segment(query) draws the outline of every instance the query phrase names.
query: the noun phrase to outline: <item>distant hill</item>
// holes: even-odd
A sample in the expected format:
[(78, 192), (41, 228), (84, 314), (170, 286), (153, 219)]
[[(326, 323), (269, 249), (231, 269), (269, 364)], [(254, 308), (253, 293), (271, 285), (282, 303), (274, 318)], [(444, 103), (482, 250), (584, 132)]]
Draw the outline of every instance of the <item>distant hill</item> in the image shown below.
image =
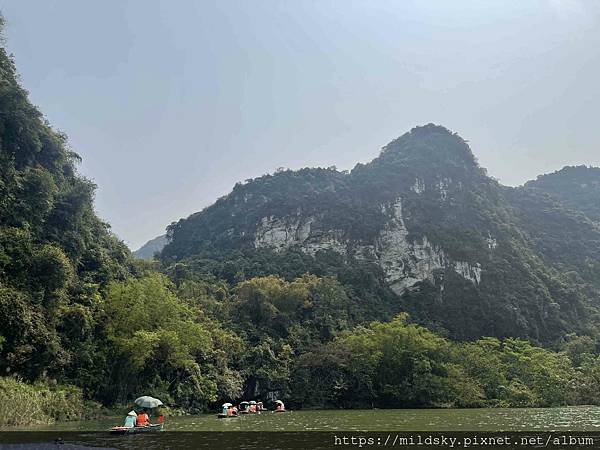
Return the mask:
[(162, 235), (150, 240), (137, 250), (133, 252), (133, 256), (139, 259), (149, 260), (153, 259), (155, 254), (161, 252), (164, 247), (167, 243), (167, 239), (166, 235)]
[(524, 185), (529, 188), (535, 188), (550, 194), (566, 205), (572, 208), (580, 211), (596, 222), (600, 223), (600, 168), (583, 166), (567, 166), (560, 170), (549, 174), (539, 176), (536, 180), (530, 181)]

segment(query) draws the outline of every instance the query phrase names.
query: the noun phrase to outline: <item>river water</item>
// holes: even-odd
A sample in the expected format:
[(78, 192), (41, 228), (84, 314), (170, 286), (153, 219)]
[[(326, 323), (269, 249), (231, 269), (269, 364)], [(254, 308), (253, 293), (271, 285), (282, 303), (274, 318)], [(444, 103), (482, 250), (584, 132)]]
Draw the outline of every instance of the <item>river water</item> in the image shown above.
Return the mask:
[[(554, 431), (559, 430), (600, 431), (600, 407), (590, 406), (581, 407), (504, 409), (442, 409), (378, 410), (341, 410), (293, 411), (283, 414), (274, 414), (267, 412), (260, 415), (248, 415), (230, 419), (219, 419), (213, 414), (166, 418), (165, 431), (337, 431), (415, 431), (516, 431), (525, 430)], [(122, 417), (97, 421), (67, 422), (46, 426), (25, 428), (29, 431), (37, 430), (54, 431), (103, 431), (114, 425), (121, 425)]]
[[(106, 431), (110, 426), (122, 423), (122, 418), (112, 418), (94, 421), (71, 422), (19, 429), (28, 433), (0, 433), (0, 442), (7, 442), (7, 435), (13, 444), (28, 442), (28, 436), (37, 436), (44, 441), (61, 436), (67, 442), (75, 442), (113, 448), (194, 448), (196, 444), (206, 444), (205, 448), (223, 447), (219, 442), (228, 441), (226, 448), (288, 448), (264, 445), (261, 439), (272, 440), (280, 435), (265, 432), (346, 432), (418, 431), (423, 432), (443, 432), (524, 431), (529, 432), (600, 431), (600, 408), (589, 406), (537, 409), (437, 409), (401, 410), (356, 410), (294, 411), (283, 414), (264, 413), (260, 415), (251, 415), (228, 419), (217, 419), (215, 414), (166, 418), (165, 432), (131, 436), (110, 436)], [(247, 446), (239, 445), (240, 440), (247, 442)], [(46, 436), (41, 431), (49, 432)]]

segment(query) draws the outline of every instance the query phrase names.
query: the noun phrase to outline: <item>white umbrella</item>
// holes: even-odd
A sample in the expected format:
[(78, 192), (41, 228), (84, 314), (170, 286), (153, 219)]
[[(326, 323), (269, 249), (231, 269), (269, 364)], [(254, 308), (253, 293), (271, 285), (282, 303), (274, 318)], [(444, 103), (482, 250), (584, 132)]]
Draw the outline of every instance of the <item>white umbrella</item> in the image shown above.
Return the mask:
[(230, 403), (224, 403), (222, 406), (222, 407), (227, 408), (228, 408), (232, 406), (234, 406)]
[(155, 408), (163, 405), (162, 401), (153, 397), (149, 396), (144, 396), (137, 398), (134, 403), (139, 406), (143, 408)]

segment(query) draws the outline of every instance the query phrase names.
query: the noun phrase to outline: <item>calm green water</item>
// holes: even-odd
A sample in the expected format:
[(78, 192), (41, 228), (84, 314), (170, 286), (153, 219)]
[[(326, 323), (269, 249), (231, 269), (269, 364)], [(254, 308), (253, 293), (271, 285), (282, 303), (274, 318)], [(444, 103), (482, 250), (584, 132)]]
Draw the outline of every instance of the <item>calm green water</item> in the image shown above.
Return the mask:
[[(47, 450), (84, 448), (141, 449), (203, 449), (224, 448), (228, 450), (241, 449), (319, 449), (342, 448), (333, 444), (333, 435), (363, 434), (392, 431), (405, 432), (454, 432), (461, 431), (478, 433), (486, 431), (501, 432), (517, 431), (532, 432), (600, 431), (600, 408), (585, 406), (547, 409), (475, 409), (413, 410), (295, 411), (283, 414), (266, 413), (230, 419), (219, 419), (214, 415), (205, 415), (167, 418), (165, 422), (165, 432), (147, 433), (122, 436), (111, 435), (107, 431), (111, 426), (121, 423), (122, 418), (118, 417), (96, 421), (62, 423), (49, 426), (24, 428), (19, 432), (0, 432), (0, 449), (20, 450), (39, 449)], [(65, 443), (83, 446), (79, 447), (56, 445), (53, 440), (60, 437)], [(287, 434), (267, 433), (272, 431), (293, 432)]]
[[(407, 410), (358, 410), (294, 411), (283, 414), (274, 414), (267, 412), (260, 415), (250, 415), (229, 419), (217, 419), (215, 415), (204, 415), (166, 418), (165, 431), (337, 431), (415, 431), (519, 431), (524, 430), (555, 431), (559, 430), (574, 431), (600, 431), (600, 407), (588, 406), (535, 409), (429, 409)], [(120, 417), (98, 421), (70, 422), (41, 427), (30, 427), (25, 430), (70, 431), (101, 431), (122, 422)]]

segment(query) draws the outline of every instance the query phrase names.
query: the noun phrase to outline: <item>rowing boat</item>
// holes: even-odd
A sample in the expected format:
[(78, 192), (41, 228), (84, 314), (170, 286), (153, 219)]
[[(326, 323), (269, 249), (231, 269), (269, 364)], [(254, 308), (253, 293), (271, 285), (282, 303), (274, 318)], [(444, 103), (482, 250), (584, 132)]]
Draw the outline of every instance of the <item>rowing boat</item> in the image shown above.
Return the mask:
[(164, 425), (161, 424), (151, 424), (147, 426), (139, 426), (131, 427), (117, 426), (110, 428), (109, 432), (112, 434), (124, 434), (135, 433), (152, 432), (161, 431)]

